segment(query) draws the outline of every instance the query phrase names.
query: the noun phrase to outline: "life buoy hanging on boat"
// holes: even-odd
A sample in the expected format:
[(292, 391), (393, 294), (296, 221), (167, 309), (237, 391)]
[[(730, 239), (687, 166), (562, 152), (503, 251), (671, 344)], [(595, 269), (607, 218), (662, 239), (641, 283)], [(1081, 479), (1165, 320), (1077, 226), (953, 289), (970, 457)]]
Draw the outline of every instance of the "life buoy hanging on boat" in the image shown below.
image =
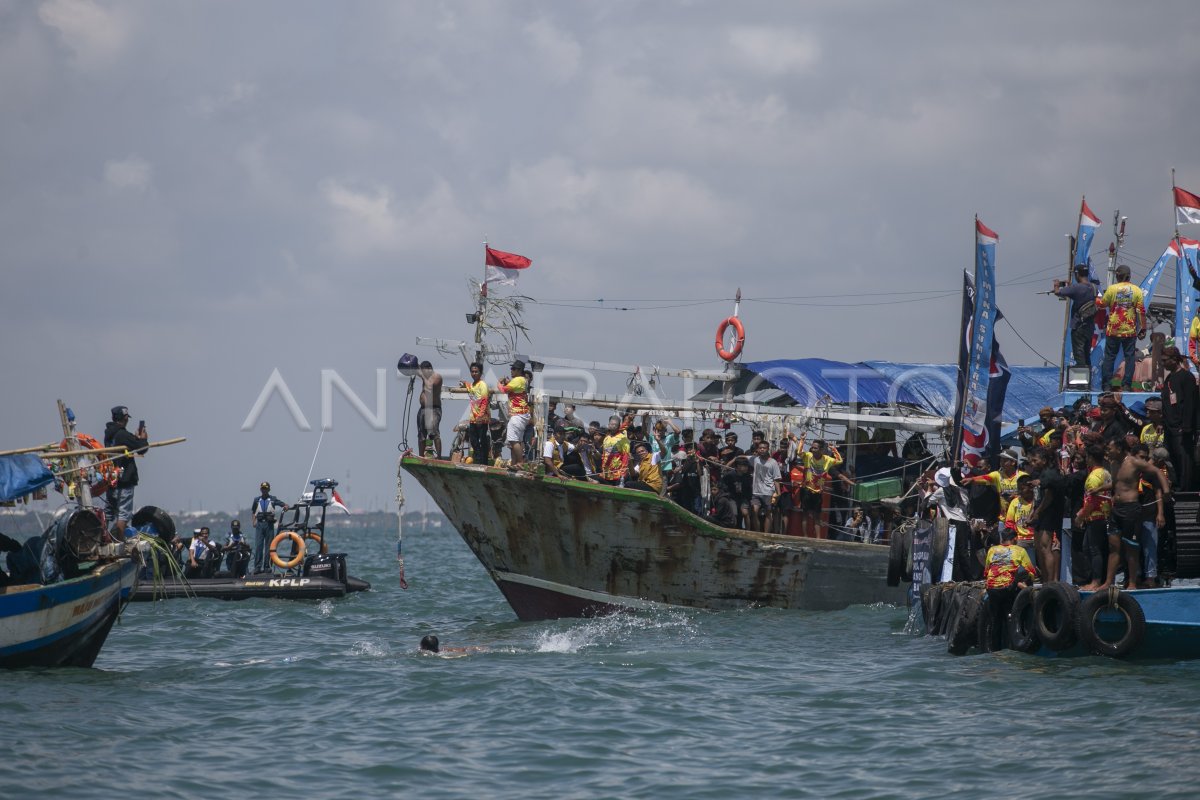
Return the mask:
[(328, 545), (324, 542), (322, 534), (310, 532), (305, 535), (305, 539), (308, 540), (315, 541), (319, 546), (319, 554), (327, 554), (328, 550)]
[[(717, 330), (715, 342), (716, 350), (719, 357), (726, 362), (732, 362), (741, 354), (745, 341), (745, 329), (739, 318), (735, 316), (731, 316), (722, 321)], [(736, 331), (736, 341), (731, 351), (725, 350), (723, 341), (725, 334), (731, 325)]]
[[(304, 539), (297, 533), (293, 531), (283, 531), (274, 537), (270, 545), (270, 559), (273, 564), (283, 569), (291, 569), (301, 564), (306, 555), (306, 548)], [(294, 542), (294, 557), (289, 561), (285, 562), (277, 552), (279, 545), (288, 538)]]
[[(90, 491), (93, 496), (103, 494), (116, 487), (120, 472), (113, 462), (114, 455), (110, 454), (99, 454), (94, 457), (96, 462), (94, 466), (98, 481), (90, 486)], [(104, 448), (101, 442), (86, 434), (78, 433), (74, 435), (79, 449), (99, 450)], [(60, 444), (60, 449), (65, 452), (75, 449), (69, 439), (64, 439)]]

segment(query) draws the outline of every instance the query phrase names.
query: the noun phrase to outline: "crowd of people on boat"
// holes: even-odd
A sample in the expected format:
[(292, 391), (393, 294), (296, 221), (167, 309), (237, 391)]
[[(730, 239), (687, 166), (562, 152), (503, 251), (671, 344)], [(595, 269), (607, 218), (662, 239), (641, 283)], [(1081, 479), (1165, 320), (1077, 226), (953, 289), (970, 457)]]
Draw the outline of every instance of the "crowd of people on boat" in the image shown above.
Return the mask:
[[(544, 440), (538, 441), (528, 399), (533, 376), (522, 361), (515, 361), (509, 375), (490, 387), (483, 378), (483, 364), (469, 365), (470, 379), (460, 382), (471, 403), (460, 433), (466, 453), (454, 449), (450, 457), (472, 463), (517, 467), (530, 464), (548, 476), (653, 492), (725, 527), (802, 536), (871, 542), (878, 541), (895, 509), (858, 503), (853, 498), (856, 480), (844, 454), (852, 448), (859, 456), (882, 455), (903, 466), (892, 468), (897, 475), (909, 466), (913, 477), (932, 460), (921, 434), (909, 438), (900, 461), (894, 429), (852, 430), (840, 443), (784, 428), (772, 432), (752, 428), (749, 442), (743, 442), (725, 419), (714, 420), (713, 426), (697, 429), (674, 417), (615, 413), (605, 421), (583, 422), (573, 404), (549, 403)], [(418, 366), (423, 388), (416, 415), (421, 454), (441, 459), (441, 377), (427, 360)]]
[(1200, 396), (1195, 376), (1186, 369), (1180, 352), (1170, 346), (1163, 351), (1167, 372), (1160, 394), (1127, 406), (1121, 393), (1101, 393), (1095, 406), (1084, 398), (1069, 407), (1041, 409), (1038, 422), (1018, 429), (1020, 448), (1004, 449), (994, 465), (984, 458), (972, 467), (962, 464), (942, 467), (922, 478), (922, 495), (928, 514), (943, 517), (961, 550), (953, 560), (953, 574), (940, 574), (943, 580), (987, 579), (993, 589), (1011, 586), (1023, 564), (1002, 547), (982, 560), (971, 556), (991, 544), (1023, 548), (1033, 577), (1071, 582), (1090, 591), (1115, 585), (1121, 572), (1126, 589), (1169, 585), (1176, 569), (1175, 494), (1195, 490), (1195, 428)]

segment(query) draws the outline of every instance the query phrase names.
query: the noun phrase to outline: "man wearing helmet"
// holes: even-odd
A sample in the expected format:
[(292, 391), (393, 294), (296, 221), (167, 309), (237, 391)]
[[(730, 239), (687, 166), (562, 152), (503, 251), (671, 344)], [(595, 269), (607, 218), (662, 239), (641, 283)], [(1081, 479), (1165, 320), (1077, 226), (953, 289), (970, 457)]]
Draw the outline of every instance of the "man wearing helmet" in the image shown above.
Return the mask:
[(288, 506), (270, 493), (271, 489), (270, 483), (264, 481), (260, 486), (260, 496), (252, 500), (251, 517), (255, 525), (254, 564), (254, 573), (266, 572), (268, 568), (267, 557), (269, 544), (274, 532), (275, 518), (274, 509), (278, 507), (286, 510)]

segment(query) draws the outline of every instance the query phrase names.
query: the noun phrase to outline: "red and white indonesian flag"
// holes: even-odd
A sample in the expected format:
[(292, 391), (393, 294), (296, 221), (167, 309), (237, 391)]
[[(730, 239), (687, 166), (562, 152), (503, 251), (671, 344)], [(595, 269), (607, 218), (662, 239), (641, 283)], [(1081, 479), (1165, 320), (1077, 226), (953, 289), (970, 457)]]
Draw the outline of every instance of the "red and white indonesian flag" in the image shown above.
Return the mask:
[(1174, 187), (1174, 199), (1176, 208), (1177, 224), (1200, 224), (1200, 197), (1181, 188)]
[(343, 503), (342, 499), (335, 488), (331, 493), (331, 497), (329, 505), (332, 508), (338, 509), (347, 514), (351, 513), (347, 506)]
[(998, 243), (998, 235), (976, 218), (977, 234), (977, 243), (980, 245), (994, 245)]
[(496, 250), (490, 247), (485, 247), (486, 253), (485, 263), (486, 267), (485, 285), (492, 282), (504, 285), (515, 285), (521, 270), (527, 269), (532, 263), (531, 259), (520, 255)]

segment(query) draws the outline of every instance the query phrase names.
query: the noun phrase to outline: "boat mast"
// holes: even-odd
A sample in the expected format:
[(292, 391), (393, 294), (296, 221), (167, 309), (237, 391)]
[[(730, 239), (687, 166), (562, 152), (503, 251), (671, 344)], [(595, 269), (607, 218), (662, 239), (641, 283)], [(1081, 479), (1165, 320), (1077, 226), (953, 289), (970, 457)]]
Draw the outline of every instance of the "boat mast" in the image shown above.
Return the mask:
[[(93, 504), (88, 477), (88, 472), (90, 465), (85, 455), (79, 454), (67, 463), (73, 463), (75, 470), (75, 498), (81, 508), (91, 508)], [(76, 425), (73, 411), (66, 407), (62, 400), (58, 399), (57, 404), (65, 440), (68, 444), (68, 450), (77, 451), (82, 449), (76, 434)]]
[(487, 291), (487, 251), (488, 243), (486, 237), (483, 242), (484, 250), (484, 273), (481, 280), (479, 298), (475, 314), (475, 326), (474, 341), (475, 345), (473, 361), (483, 363), (483, 336), (484, 322), (486, 315)]

